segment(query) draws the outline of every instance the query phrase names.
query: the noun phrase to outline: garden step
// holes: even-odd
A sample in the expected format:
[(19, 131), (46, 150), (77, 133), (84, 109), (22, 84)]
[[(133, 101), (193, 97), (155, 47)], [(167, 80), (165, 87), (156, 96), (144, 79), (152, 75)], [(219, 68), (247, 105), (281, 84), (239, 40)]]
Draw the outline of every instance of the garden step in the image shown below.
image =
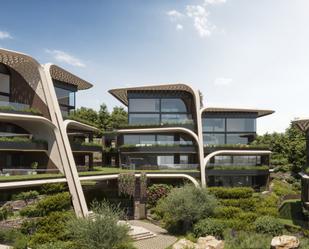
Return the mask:
[(131, 225), (131, 230), (129, 231), (129, 235), (131, 236), (133, 240), (137, 241), (138, 240), (146, 239), (155, 237), (157, 235), (142, 227), (136, 226)]

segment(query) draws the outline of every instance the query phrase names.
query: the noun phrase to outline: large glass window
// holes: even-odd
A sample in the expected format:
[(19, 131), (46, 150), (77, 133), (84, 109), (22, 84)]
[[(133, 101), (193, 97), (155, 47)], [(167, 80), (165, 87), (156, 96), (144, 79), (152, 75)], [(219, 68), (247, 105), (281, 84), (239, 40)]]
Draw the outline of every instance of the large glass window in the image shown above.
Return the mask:
[(129, 114), (129, 123), (132, 124), (159, 124), (160, 122), (160, 115), (158, 114), (131, 114), (133, 113)]
[(232, 157), (230, 156), (215, 156), (214, 162), (215, 160), (215, 165), (223, 166), (226, 165), (231, 165), (232, 163)]
[(206, 145), (216, 145), (225, 144), (225, 135), (223, 134), (203, 134), (203, 138), (205, 146)]
[(187, 155), (180, 155), (180, 160), (179, 158), (180, 162), (179, 160), (180, 164), (189, 164), (189, 156)]
[(182, 99), (178, 99), (174, 98), (176, 99), (161, 99), (161, 112), (187, 112), (187, 109), (185, 104)]
[(160, 144), (164, 145), (168, 144), (169, 145), (173, 145), (175, 143), (174, 140), (174, 135), (157, 135), (157, 143)]
[(227, 134), (227, 142), (225, 143), (230, 144), (248, 144), (249, 142), (249, 138), (253, 135), (243, 134)]
[(0, 93), (4, 93), (9, 94), (10, 92), (10, 75), (6, 74), (0, 73)]
[(192, 119), (191, 115), (183, 114), (162, 114), (161, 117), (161, 122), (164, 123), (172, 124), (183, 123), (190, 122), (191, 118)]
[(167, 166), (173, 164), (174, 164), (174, 156), (172, 155), (166, 155), (162, 156), (158, 156), (157, 159), (157, 165), (160, 166)]
[(129, 112), (159, 112), (160, 110), (160, 100), (158, 99), (129, 99)]
[(228, 118), (227, 121), (227, 132), (255, 132), (256, 130), (256, 119), (250, 118)]
[(223, 118), (203, 118), (202, 123), (203, 121), (203, 131), (208, 132), (224, 132), (225, 130), (225, 119)]
[(234, 159), (234, 164), (237, 165), (245, 165), (252, 166), (261, 165), (261, 156), (234, 156), (233, 161)]
[(62, 105), (75, 107), (75, 92), (65, 89), (57, 87), (55, 87), (57, 97), (58, 101), (59, 104)]
[(124, 135), (124, 144), (136, 145), (145, 144), (145, 145), (150, 144), (155, 144), (155, 135)]

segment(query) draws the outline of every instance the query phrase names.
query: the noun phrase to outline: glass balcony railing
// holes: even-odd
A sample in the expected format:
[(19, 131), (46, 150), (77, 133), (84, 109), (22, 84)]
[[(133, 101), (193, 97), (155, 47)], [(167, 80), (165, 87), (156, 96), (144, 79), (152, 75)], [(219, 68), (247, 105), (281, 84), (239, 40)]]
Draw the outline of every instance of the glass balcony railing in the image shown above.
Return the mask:
[(122, 166), (120, 166), (124, 169), (137, 170), (178, 170), (199, 170), (199, 164), (192, 163), (192, 164), (185, 163), (183, 164), (176, 164), (172, 163), (174, 164), (165, 164), (147, 165), (128, 164), (122, 164)]
[(18, 111), (22, 111), (22, 110), (30, 108), (31, 107), (27, 104), (20, 103), (14, 102), (0, 101), (0, 110), (3, 109), (5, 109), (10, 110), (10, 109)]
[(141, 143), (137, 144), (125, 144), (120, 147), (126, 148), (124, 147), (145, 147), (150, 146), (148, 147), (155, 146), (163, 146), (161, 147), (168, 146), (193, 146), (193, 143), (190, 141), (142, 141)]

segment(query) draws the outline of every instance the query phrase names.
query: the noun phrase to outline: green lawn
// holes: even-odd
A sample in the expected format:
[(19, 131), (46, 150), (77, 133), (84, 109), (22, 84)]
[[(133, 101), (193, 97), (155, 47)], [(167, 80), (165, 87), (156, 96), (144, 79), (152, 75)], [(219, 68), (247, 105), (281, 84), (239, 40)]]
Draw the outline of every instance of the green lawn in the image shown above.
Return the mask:
[[(116, 168), (106, 167), (95, 167), (95, 171), (91, 171), (79, 172), (79, 176), (94, 176), (98, 175), (115, 174), (133, 172), (140, 173), (138, 172), (159, 173), (180, 173), (184, 172), (191, 173), (197, 173), (200, 171), (194, 170), (135, 170), (137, 171), (132, 170)], [(64, 177), (63, 174), (58, 173), (60, 174), (46, 174), (28, 175), (24, 175), (4, 176), (0, 176), (0, 182), (20, 181), (31, 180), (51, 179)]]

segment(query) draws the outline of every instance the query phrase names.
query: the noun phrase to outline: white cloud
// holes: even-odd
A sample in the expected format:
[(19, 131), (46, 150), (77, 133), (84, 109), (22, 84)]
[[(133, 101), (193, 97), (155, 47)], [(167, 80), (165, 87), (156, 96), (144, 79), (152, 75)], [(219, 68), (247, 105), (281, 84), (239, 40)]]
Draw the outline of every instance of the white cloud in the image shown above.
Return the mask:
[(72, 66), (81, 67), (86, 67), (85, 63), (83, 62), (79, 59), (63, 51), (59, 50), (52, 50), (46, 49), (46, 52), (53, 56), (54, 59), (58, 62), (66, 63), (67, 64)]
[(212, 32), (215, 28), (215, 26), (210, 23), (208, 19), (209, 13), (206, 8), (206, 6), (198, 5), (187, 5), (186, 8), (187, 16), (193, 19), (195, 29), (196, 29), (198, 33), (201, 37), (205, 37), (210, 36)]
[(205, 2), (205, 5), (209, 4), (210, 5), (221, 4), (226, 2), (226, 0), (205, 0), (204, 4)]
[(184, 16), (183, 14), (176, 10), (171, 10), (166, 13), (170, 18), (170, 20), (174, 22), (175, 21), (179, 20), (180, 19)]
[(13, 37), (10, 35), (11, 34), (5, 31), (0, 31), (0, 40), (8, 39), (12, 39)]
[[(180, 12), (176, 10), (171, 10), (166, 13), (170, 18), (171, 21), (174, 22), (178, 21), (180, 19), (185, 17), (189, 18), (193, 20), (193, 25), (196, 30), (201, 37), (207, 37), (211, 35), (212, 33), (216, 28), (216, 26), (210, 22), (209, 17), (210, 13), (209, 10), (210, 6), (226, 3), (226, 0), (204, 0), (201, 4), (195, 5), (187, 5), (185, 9), (185, 15)], [(176, 29), (177, 30), (182, 30), (183, 28), (182, 24), (177, 24)]]
[(180, 31), (183, 30), (183, 25), (179, 24), (176, 25), (176, 30)]
[(216, 78), (214, 82), (214, 85), (217, 86), (227, 86), (231, 85), (231, 84), (233, 80), (230, 78)]

